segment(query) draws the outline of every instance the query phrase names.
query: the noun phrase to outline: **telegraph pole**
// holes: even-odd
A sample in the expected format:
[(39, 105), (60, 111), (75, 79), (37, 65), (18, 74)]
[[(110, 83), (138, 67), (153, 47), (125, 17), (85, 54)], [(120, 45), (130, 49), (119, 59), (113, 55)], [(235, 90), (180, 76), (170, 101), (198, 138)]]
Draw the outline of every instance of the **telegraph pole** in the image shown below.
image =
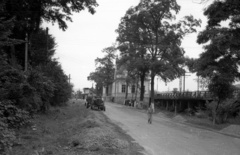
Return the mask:
[(180, 76), (179, 79), (179, 91), (182, 92), (182, 76)]
[(199, 79), (200, 80), (198, 75), (197, 82), (197, 90), (199, 93), (199, 81), (200, 83)]
[(70, 83), (71, 77), (70, 73), (68, 79), (70, 85)]
[(28, 65), (27, 67), (28, 61), (28, 35), (26, 32), (25, 43), (25, 68), (24, 70), (26, 73), (27, 69)]
[(192, 75), (187, 75), (185, 74), (190, 72), (185, 72), (184, 70), (183, 83), (183, 92), (185, 92), (185, 80), (186, 76), (190, 76)]

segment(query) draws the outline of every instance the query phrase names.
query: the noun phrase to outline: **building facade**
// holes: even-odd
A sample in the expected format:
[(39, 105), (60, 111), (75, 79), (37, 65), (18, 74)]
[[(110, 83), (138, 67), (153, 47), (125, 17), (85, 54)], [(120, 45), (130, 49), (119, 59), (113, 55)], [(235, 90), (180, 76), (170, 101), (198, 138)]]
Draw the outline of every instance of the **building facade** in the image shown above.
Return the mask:
[[(118, 103), (123, 104), (125, 100), (134, 100), (138, 102), (139, 102), (140, 96), (140, 81), (138, 82), (129, 82), (128, 85), (126, 81), (127, 73), (126, 71), (119, 72), (115, 71), (114, 82), (110, 85), (106, 87), (103, 88), (103, 97), (105, 100), (106, 101), (112, 101)], [(145, 80), (144, 83), (145, 92), (144, 93), (144, 103), (148, 103), (149, 102), (150, 90), (150, 80)]]

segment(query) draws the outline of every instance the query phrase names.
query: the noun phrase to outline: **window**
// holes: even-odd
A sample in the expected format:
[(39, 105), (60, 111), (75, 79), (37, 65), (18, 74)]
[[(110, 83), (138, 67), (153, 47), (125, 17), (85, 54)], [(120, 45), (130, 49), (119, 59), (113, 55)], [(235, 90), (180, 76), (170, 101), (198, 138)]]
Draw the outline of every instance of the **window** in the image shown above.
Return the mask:
[(126, 85), (122, 85), (122, 93), (126, 92)]
[(135, 85), (132, 85), (131, 93), (135, 93)]

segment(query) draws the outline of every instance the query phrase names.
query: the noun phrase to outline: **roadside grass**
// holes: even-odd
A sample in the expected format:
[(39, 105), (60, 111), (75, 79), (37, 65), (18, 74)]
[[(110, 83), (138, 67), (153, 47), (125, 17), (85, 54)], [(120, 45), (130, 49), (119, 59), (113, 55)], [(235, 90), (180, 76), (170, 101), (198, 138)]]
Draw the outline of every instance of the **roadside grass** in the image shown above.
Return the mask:
[[(236, 118), (231, 118), (227, 120), (228, 121), (222, 124), (217, 124), (213, 125), (211, 118), (206, 115), (203, 117), (199, 117), (195, 115), (191, 115), (191, 116), (186, 113), (182, 112), (178, 112), (177, 115), (183, 117), (186, 121), (186, 123), (203, 127), (219, 131), (229, 126), (234, 124), (235, 125), (240, 125), (240, 117)], [(165, 109), (157, 107), (155, 111), (157, 112), (155, 113), (161, 113), (166, 117), (172, 119), (176, 116), (174, 112), (168, 111)]]
[(143, 148), (137, 144), (133, 142), (133, 139), (124, 132), (121, 128), (114, 124), (104, 115), (102, 111), (86, 109), (82, 101), (78, 100), (72, 100), (67, 103), (67, 106), (62, 107), (52, 108), (47, 114), (37, 115), (33, 120), (32, 125), (22, 129), (18, 130), (18, 139), (13, 147), (12, 152), (11, 150), (10, 155), (17, 155), (15, 154), (24, 155), (100, 155), (98, 154), (106, 155), (110, 155), (114, 154), (119, 155), (125, 154), (134, 155), (142, 154)]

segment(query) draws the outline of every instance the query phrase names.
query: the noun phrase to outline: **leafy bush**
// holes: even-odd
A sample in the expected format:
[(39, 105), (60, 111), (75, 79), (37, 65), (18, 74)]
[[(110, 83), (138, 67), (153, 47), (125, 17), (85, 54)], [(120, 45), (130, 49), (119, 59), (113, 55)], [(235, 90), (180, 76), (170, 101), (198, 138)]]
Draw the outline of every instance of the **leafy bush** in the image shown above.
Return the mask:
[(240, 110), (240, 104), (239, 99), (234, 98), (232, 99), (227, 99), (223, 101), (217, 105), (217, 101), (213, 101), (207, 104), (207, 108), (209, 112), (209, 114), (214, 120), (214, 116), (216, 120), (217, 121), (215, 122), (220, 124), (226, 122), (229, 117), (233, 117), (237, 116), (237, 114)]
[(35, 108), (34, 109), (43, 111), (44, 112), (47, 110), (50, 105), (50, 101), (54, 94), (53, 95), (55, 87), (55, 86), (53, 82), (47, 77), (42, 74), (44, 73), (40, 73), (42, 72), (37, 70), (32, 69), (29, 73), (27, 80), (30, 85), (34, 88), (34, 95), (33, 100), (35, 104)]
[(16, 138), (15, 133), (14, 131), (9, 129), (6, 123), (4, 123), (1, 119), (0, 117), (0, 154), (7, 154), (7, 151), (11, 149), (14, 142)]
[(29, 123), (30, 122), (30, 118), (28, 112), (25, 111), (18, 108), (10, 101), (4, 101), (0, 102), (0, 154), (3, 154), (7, 152), (7, 150), (11, 149), (12, 146), (15, 140), (16, 139), (14, 130), (13, 129), (19, 128)]
[(63, 103), (67, 102), (70, 97), (71, 99), (72, 91), (72, 85), (68, 83), (68, 78), (64, 73), (62, 69), (60, 64), (55, 60), (52, 60), (54, 61), (48, 63), (43, 66), (40, 66), (39, 69), (40, 70), (53, 82), (55, 90), (54, 88), (54, 92), (52, 98), (51, 96), (50, 104), (53, 106), (57, 106), (62, 104)]
[(4, 101), (0, 102), (0, 117), (2, 118), (1, 121), (6, 124), (8, 128), (17, 129), (15, 128), (19, 129), (22, 126), (27, 125), (25, 124), (29, 123), (30, 117), (28, 112), (17, 107), (10, 101)]

